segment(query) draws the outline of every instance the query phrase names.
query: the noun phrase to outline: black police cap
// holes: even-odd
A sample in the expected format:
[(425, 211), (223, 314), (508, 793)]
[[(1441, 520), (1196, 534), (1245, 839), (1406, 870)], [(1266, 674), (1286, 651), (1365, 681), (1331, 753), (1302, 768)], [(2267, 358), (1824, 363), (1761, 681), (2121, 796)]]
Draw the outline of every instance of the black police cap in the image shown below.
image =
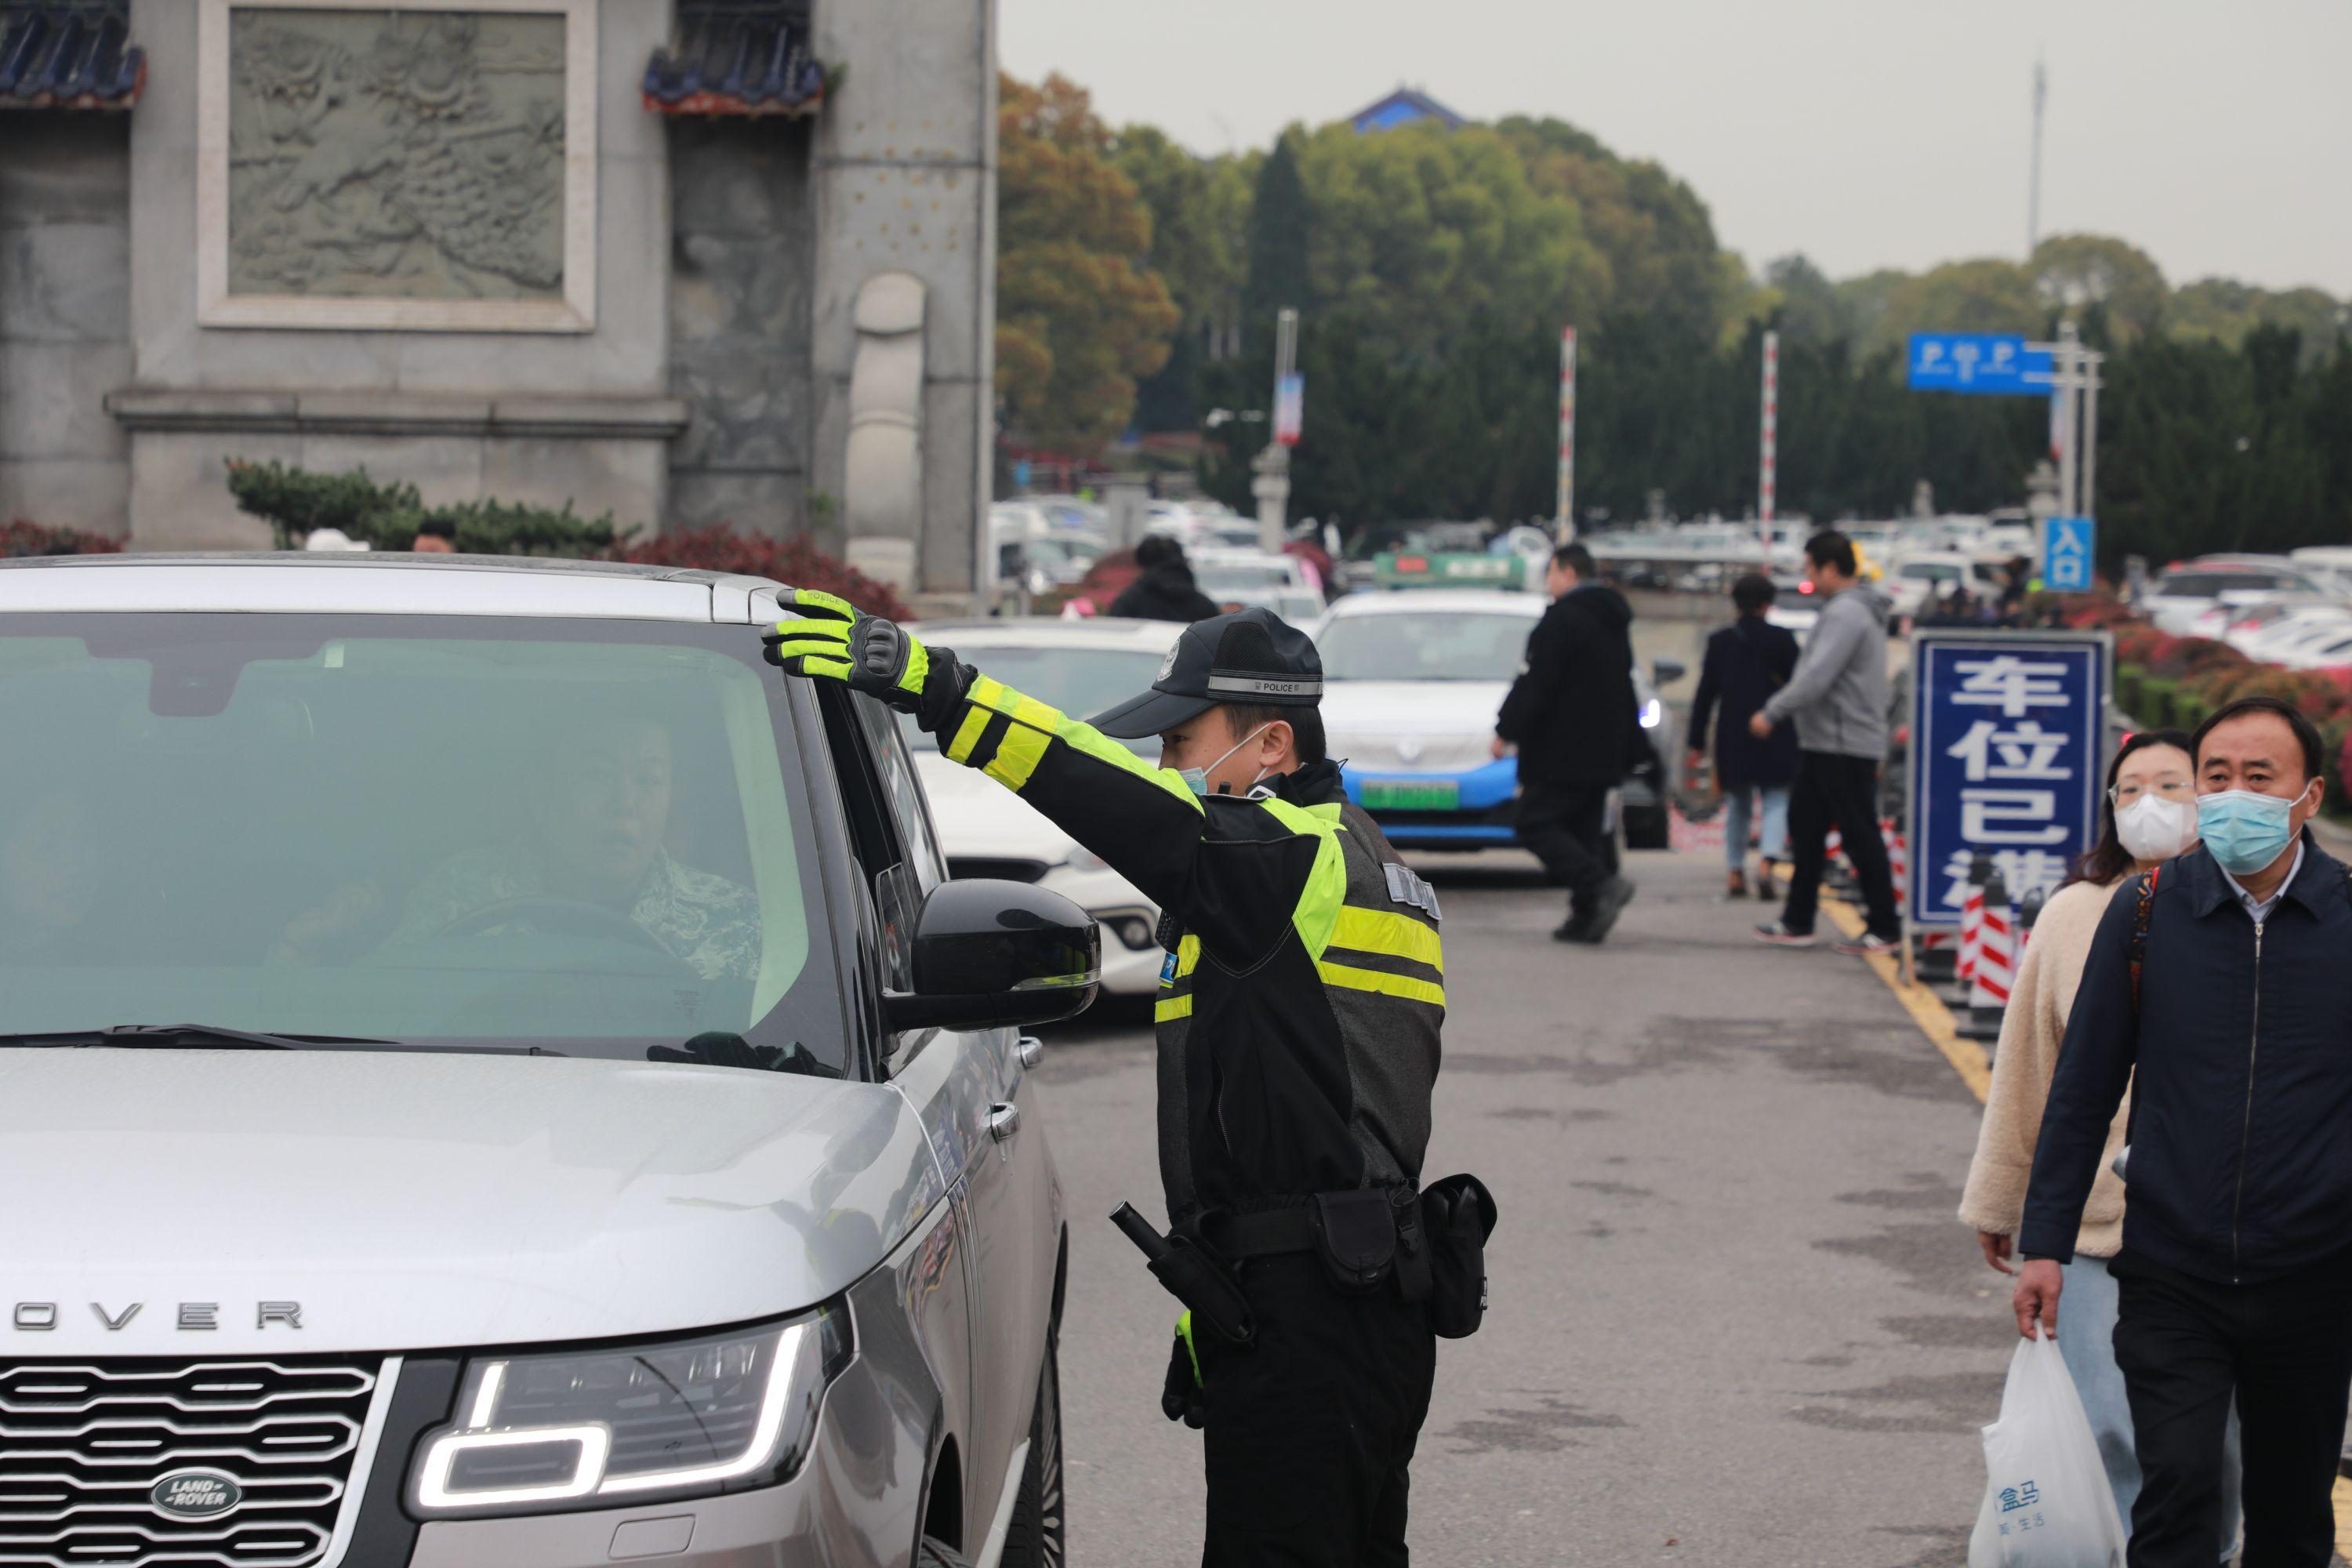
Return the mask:
[(1225, 704), (1311, 707), (1318, 705), (1324, 686), (1319, 658), (1311, 639), (1265, 608), (1255, 606), (1192, 624), (1171, 648), (1151, 689), (1096, 716), (1091, 721), (1096, 729), (1113, 738), (1136, 739), (1158, 734), (1184, 723), (1213, 706)]

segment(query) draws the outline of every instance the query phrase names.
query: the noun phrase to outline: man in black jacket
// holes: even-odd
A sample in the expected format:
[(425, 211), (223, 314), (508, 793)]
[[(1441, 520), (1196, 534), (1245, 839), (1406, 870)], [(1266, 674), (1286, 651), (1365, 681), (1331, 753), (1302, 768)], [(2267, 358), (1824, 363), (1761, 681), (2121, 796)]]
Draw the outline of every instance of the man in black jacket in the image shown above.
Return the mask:
[(1161, 535), (1146, 535), (1134, 549), (1139, 574), (1113, 601), (1108, 612), (1109, 616), (1190, 623), (1219, 615), (1219, 606), (1201, 593), (1182, 548), (1176, 540)]
[(1570, 544), (1553, 552), (1545, 584), (1553, 601), (1529, 637), (1524, 664), (1499, 711), (1492, 753), (1499, 759), (1514, 745), (1518, 751), (1517, 831), (1522, 844), (1542, 861), (1553, 883), (1570, 889), (1570, 918), (1552, 932), (1556, 940), (1600, 943), (1635, 894), (1635, 884), (1615, 873), (1607, 850), (1606, 810), (1609, 793), (1625, 779), (1640, 752), (1640, 737), (1629, 629), (1633, 612), (1621, 595), (1597, 579), (1593, 557), (1582, 545)]
[(1752, 804), (1760, 795), (1762, 810), (1758, 898), (1778, 898), (1770, 868), (1786, 856), (1790, 785), (1799, 772), (1800, 751), (1793, 729), (1781, 728), (1764, 740), (1753, 735), (1749, 721), (1791, 678), (1801, 653), (1793, 633), (1766, 619), (1777, 593), (1769, 576), (1749, 573), (1736, 581), (1731, 591), (1739, 619), (1708, 637), (1691, 714), (1689, 765), (1694, 773), (1701, 762), (1719, 702), (1720, 726), (1714, 735), (1717, 787), (1723, 799), (1729, 898), (1747, 897), (1746, 866)]
[(2111, 1120), (2129, 1082), (2132, 1089), (2123, 1249), (2110, 1267), (2120, 1286), (2115, 1355), (2125, 1376), (2144, 1483), (2132, 1512), (2131, 1568), (2204, 1568), (2219, 1560), (2222, 1435), (2234, 1399), (2242, 1439), (2245, 1564), (2327, 1564), (2335, 1535), (2331, 1501), (2352, 1376), (2352, 889), (2346, 870), (2305, 834), (2324, 794), (2322, 741), (2309, 721), (2274, 699), (2243, 699), (2215, 712), (2194, 735), (2201, 844), (2116, 896), (2093, 942), (2047, 1100), (2019, 1242), (2024, 1263), (2012, 1302), (2021, 1334), (2053, 1330), (2067, 1262)]

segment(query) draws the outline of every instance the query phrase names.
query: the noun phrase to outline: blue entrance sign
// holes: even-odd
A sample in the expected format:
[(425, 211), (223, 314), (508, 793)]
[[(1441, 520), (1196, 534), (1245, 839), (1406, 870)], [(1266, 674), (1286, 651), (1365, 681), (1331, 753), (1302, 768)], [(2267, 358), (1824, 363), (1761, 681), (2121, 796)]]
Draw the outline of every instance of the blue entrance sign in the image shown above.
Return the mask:
[(2049, 395), (2053, 372), (2052, 354), (2029, 348), (2025, 339), (2016, 334), (1916, 332), (1910, 335), (1908, 384), (1912, 390), (1942, 391), (1982, 395)]
[(2043, 520), (2042, 575), (2045, 588), (2054, 592), (2086, 592), (2093, 587), (2093, 564), (2095, 542), (2095, 524), (2092, 518), (2052, 516)]
[(1975, 855), (1990, 857), (2014, 902), (2034, 889), (2055, 891), (2072, 859), (2092, 846), (2096, 836), (2106, 753), (2105, 715), (2111, 647), (2105, 634), (1927, 628), (1912, 639), (1913, 699), (1909, 777), (1910, 822), (1909, 918), (1916, 925), (1945, 928), (1958, 923)]

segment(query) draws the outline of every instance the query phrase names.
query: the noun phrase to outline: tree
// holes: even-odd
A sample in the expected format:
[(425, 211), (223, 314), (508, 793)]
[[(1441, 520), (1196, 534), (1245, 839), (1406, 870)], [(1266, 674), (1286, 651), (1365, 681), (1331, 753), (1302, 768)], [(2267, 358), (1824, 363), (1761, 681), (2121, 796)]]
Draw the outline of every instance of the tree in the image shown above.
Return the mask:
[(2040, 299), (2032, 275), (2012, 261), (1988, 258), (1944, 264), (1924, 274), (1905, 279), (1889, 291), (1882, 331), (1891, 333), (1891, 343), (1900, 346), (1911, 331), (1959, 331), (2038, 333), (2047, 325), (2050, 312)]
[(1301, 175), (1293, 132), (1286, 131), (1257, 171), (1247, 232), (1245, 274), (1242, 300), (1244, 342), (1255, 344), (1271, 331), (1277, 311), (1284, 308), (1306, 310), (1311, 303), (1313, 285), (1311, 268), (1312, 222), (1308, 198)]
[(1853, 310), (1833, 282), (1802, 254), (1791, 254), (1769, 263), (1764, 272), (1769, 308), (1775, 313), (1785, 347), (1823, 346), (1851, 340), (1858, 334)]
[(2273, 291), (2224, 279), (2210, 278), (2187, 284), (2170, 295), (2167, 318), (2168, 328), (2178, 335), (2218, 341), (2227, 347), (2236, 348), (2252, 329), (2264, 322), (2293, 328), (2301, 334), (2305, 365), (2315, 368), (2334, 351), (2338, 332), (2352, 324), (2352, 313), (2342, 301), (2315, 288)]
[(2028, 266), (2043, 307), (2053, 312), (2077, 311), (2095, 303), (2104, 307), (2113, 342), (2120, 347), (2161, 329), (2168, 289), (2160, 270), (2147, 254), (2119, 239), (2086, 234), (2054, 236), (2040, 242)]
[(997, 386), (1014, 425), (1037, 445), (1075, 453), (1093, 453), (1127, 426), (1134, 407), (1139, 379), (1158, 371), (1166, 361), (1179, 314), (1163, 280), (1142, 263), (1151, 246), (1151, 219), (1135, 184), (1113, 163), (1111, 139), (1084, 91), (1057, 75), (1036, 88), (1002, 78), (999, 140)]
[(1150, 126), (1131, 126), (1117, 134), (1113, 162), (1134, 184), (1152, 219), (1149, 265), (1166, 283), (1181, 318), (1167, 363), (1139, 385), (1135, 422), (1144, 431), (1198, 430), (1204, 412), (1200, 396), (1204, 366), (1236, 352), (1255, 174), (1259, 156), (1198, 158)]

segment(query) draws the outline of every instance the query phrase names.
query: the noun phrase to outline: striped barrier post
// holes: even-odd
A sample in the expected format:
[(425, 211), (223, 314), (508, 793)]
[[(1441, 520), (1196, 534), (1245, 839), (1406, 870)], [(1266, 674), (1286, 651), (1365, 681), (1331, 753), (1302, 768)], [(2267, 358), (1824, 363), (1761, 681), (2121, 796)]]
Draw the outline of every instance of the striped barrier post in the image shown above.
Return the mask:
[(2021, 970), (2032, 931), (2045, 906), (2047, 890), (2037, 887), (2028, 893), (2018, 908), (2015, 936), (2017, 967)]
[(1982, 909), (1976, 961), (1972, 970), (1968, 1022), (1962, 1033), (1979, 1040), (1997, 1040), (2011, 988), (2014, 972), (2013, 918), (2004, 884), (1997, 874), (1981, 889)]
[(1951, 1000), (1957, 1008), (1968, 1005), (1979, 938), (1984, 904), (1983, 889), (1995, 871), (1992, 861), (1980, 853), (1973, 858), (1967, 876), (1970, 890), (1963, 906), (1953, 978), (1957, 992)]

